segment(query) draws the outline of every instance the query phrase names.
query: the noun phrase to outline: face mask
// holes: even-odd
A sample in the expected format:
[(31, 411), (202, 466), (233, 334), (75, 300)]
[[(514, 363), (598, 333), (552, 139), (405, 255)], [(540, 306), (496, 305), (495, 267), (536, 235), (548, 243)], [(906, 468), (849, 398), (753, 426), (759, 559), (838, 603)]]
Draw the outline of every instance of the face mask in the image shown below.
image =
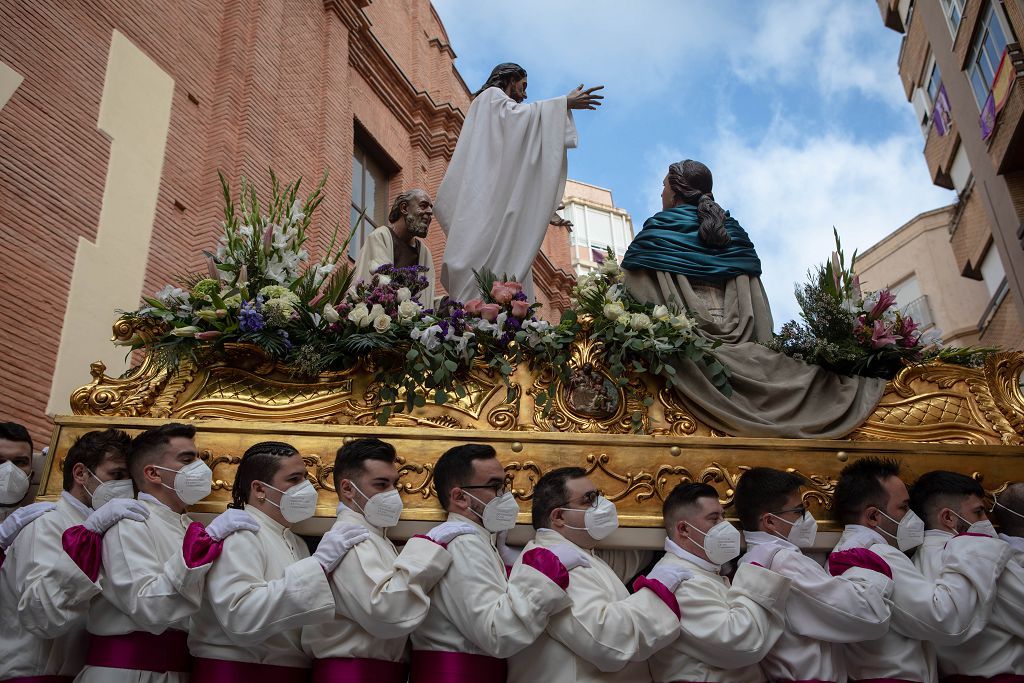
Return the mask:
[(85, 490), (90, 496), (92, 509), (97, 510), (111, 500), (119, 498), (129, 499), (134, 498), (134, 490), (132, 482), (130, 479), (103, 481), (98, 478), (94, 473), (90, 471), (90, 475), (100, 483), (92, 492)]
[(953, 512), (954, 516), (955, 516), (969, 526), (965, 533), (985, 535), (993, 538), (997, 538), (997, 533), (992, 522), (988, 519), (972, 523), (969, 522), (955, 512)]
[(161, 483), (166, 488), (173, 489), (181, 501), (186, 505), (192, 505), (209, 496), (212, 490), (212, 471), (203, 461), (198, 459), (178, 470), (173, 470), (163, 467), (153, 465), (157, 469), (175, 472), (174, 487)]
[(883, 511), (879, 510), (880, 513), (892, 522), (897, 523), (897, 533), (895, 537), (879, 527), (878, 530), (891, 538), (895, 538), (897, 546), (900, 550), (905, 552), (922, 544), (924, 539), (925, 526), (923, 520), (920, 519), (913, 510), (908, 511), (906, 515), (898, 522)]
[[(496, 497), (484, 505), (484, 511), (482, 515), (473, 511), (481, 518), (484, 528), (493, 533), (509, 530), (515, 527), (517, 516), (519, 512), (519, 507), (512, 493), (507, 492), (500, 496)], [(467, 492), (468, 496), (481, 503), (479, 499)]]
[(804, 514), (800, 519), (795, 522), (791, 522), (771, 513), (772, 516), (787, 524), (792, 525), (787, 536), (787, 540), (798, 547), (803, 548), (812, 546), (816, 537), (817, 526), (817, 522), (808, 510)]
[[(599, 496), (592, 507), (586, 509), (584, 517), (585, 526), (583, 528), (566, 525), (567, 529), (584, 530), (595, 540), (600, 541), (607, 537), (619, 527), (618, 521), (617, 510), (614, 504), (602, 496)], [(578, 510), (571, 508), (558, 508), (564, 510)]]
[(690, 528), (701, 534), (704, 538), (702, 547), (710, 562), (714, 564), (721, 565), (737, 557), (740, 553), (740, 532), (731, 524), (724, 520), (714, 526), (706, 533), (702, 532), (691, 524)]
[(368, 522), (375, 527), (388, 528), (398, 524), (404, 505), (400, 493), (395, 489), (375, 494), (374, 496), (368, 497), (352, 482), (353, 488), (367, 500), (361, 511)]
[(0, 505), (13, 505), (21, 501), (27, 493), (30, 483), (29, 477), (11, 461), (5, 461), (0, 467)]
[(280, 503), (269, 502), (279, 508), (284, 519), (288, 522), (294, 524), (310, 518), (315, 514), (318, 498), (318, 494), (310, 481), (306, 480), (299, 484), (293, 486), (284, 492), (268, 484), (264, 484), (269, 488), (282, 493)]

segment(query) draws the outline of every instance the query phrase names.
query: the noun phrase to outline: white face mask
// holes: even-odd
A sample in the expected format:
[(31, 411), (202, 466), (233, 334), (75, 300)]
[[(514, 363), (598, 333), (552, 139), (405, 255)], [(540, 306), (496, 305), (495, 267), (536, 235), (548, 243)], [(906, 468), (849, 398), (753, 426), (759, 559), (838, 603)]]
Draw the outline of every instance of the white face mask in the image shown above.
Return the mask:
[(131, 499), (134, 498), (134, 488), (131, 479), (113, 480), (104, 482), (97, 477), (94, 472), (89, 471), (90, 475), (100, 483), (91, 493), (86, 486), (86, 491), (90, 496), (91, 506), (95, 511), (111, 500), (119, 498)]
[(178, 470), (153, 465), (157, 469), (175, 472), (174, 487), (161, 483), (166, 488), (173, 489), (181, 501), (186, 505), (192, 505), (209, 496), (212, 490), (212, 471), (202, 460), (198, 459)]
[(273, 505), (279, 508), (284, 519), (288, 522), (294, 524), (310, 518), (315, 514), (318, 498), (318, 492), (308, 480), (304, 480), (303, 482), (283, 491), (268, 484), (264, 485), (283, 494), (279, 504), (267, 499)]
[[(484, 505), (483, 515), (472, 511), (481, 518), (483, 527), (493, 534), (515, 528), (519, 507), (511, 491), (496, 497)], [(467, 492), (465, 494), (482, 504), (480, 499)]]
[(997, 533), (991, 520), (982, 520), (977, 522), (971, 523), (955, 512), (951, 511), (955, 516), (966, 524), (968, 524), (968, 528), (965, 533), (978, 534), (988, 536), (992, 538), (997, 538)]
[(740, 553), (740, 533), (732, 524), (724, 520), (714, 526), (706, 533), (699, 530), (693, 524), (687, 524), (690, 528), (703, 536), (703, 549), (709, 561), (713, 564), (721, 565), (737, 557)]
[(791, 522), (780, 517), (772, 513), (768, 514), (791, 526), (790, 530), (786, 538), (790, 542), (800, 548), (806, 548), (812, 546), (816, 538), (817, 526), (817, 522), (808, 510), (804, 514), (800, 519), (795, 522)]
[(908, 511), (906, 515), (898, 522), (883, 511), (879, 510), (880, 513), (892, 522), (897, 523), (897, 533), (895, 537), (879, 527), (878, 530), (891, 538), (895, 539), (900, 550), (905, 552), (923, 544), (925, 527), (923, 520), (912, 510)]
[(378, 493), (371, 497), (367, 497), (355, 484), (351, 482), (354, 489), (367, 500), (361, 511), (367, 522), (376, 527), (387, 528), (397, 525), (400, 519), (404, 506), (401, 496), (397, 489), (392, 488), (388, 491)]
[[(614, 504), (602, 496), (598, 496), (594, 505), (586, 510), (584, 516), (585, 527), (576, 527), (566, 524), (567, 529), (584, 530), (595, 540), (600, 541), (612, 534), (619, 526), (618, 521), (617, 510)], [(581, 511), (573, 508), (558, 508), (563, 510), (576, 511)]]
[(30, 485), (30, 478), (18, 467), (12, 461), (5, 461), (0, 467), (0, 505), (15, 505), (24, 498)]

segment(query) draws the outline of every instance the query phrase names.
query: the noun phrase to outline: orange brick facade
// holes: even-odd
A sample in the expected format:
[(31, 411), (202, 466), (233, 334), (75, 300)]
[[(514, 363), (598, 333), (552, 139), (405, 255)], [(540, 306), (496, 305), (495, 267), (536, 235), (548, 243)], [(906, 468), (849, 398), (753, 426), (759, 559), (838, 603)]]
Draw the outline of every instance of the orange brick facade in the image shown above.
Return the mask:
[[(0, 4), (0, 62), (24, 78), (0, 112), (0, 278), (4, 295), (0, 300), (0, 419), (22, 420), (40, 442), (48, 440), (47, 394), (58, 351), (62, 320), (79, 240), (94, 241), (100, 216), (111, 143), (96, 126), (113, 30), (121, 33), (174, 81), (170, 120), (143, 291), (153, 292), (181, 273), (203, 268), (202, 251), (215, 245), (221, 216), (218, 169), (236, 184), (241, 174), (266, 183), (266, 169), (273, 167), (283, 180), (302, 175), (308, 188), (326, 167), (331, 174), (313, 233), (321, 247), (337, 220), (344, 229), (349, 224), (354, 138), (360, 126), (390, 164), (387, 200), (416, 185), (435, 193), (450, 159), (471, 95), (452, 62), (455, 56), (442, 25), (428, 0), (211, 0), (194, 3), (151, 3), (105, 0), (88, 3), (14, 1)], [(544, 303), (554, 303), (552, 293), (571, 287), (566, 244), (564, 263), (554, 254), (541, 269), (557, 280), (545, 284)], [(444, 235), (435, 223), (429, 241), (438, 268), (444, 251)], [(88, 382), (88, 367), (82, 367), (82, 384)]]

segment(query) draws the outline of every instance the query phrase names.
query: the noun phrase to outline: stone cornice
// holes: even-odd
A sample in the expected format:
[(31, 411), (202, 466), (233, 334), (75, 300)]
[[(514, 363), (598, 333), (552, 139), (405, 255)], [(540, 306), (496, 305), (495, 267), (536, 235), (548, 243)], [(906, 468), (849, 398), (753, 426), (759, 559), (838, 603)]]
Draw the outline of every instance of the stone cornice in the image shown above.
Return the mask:
[(571, 291), (576, 282), (576, 276), (556, 266), (544, 252), (540, 250), (533, 264), (532, 270), (534, 282), (546, 294), (552, 309), (560, 312), (569, 308), (571, 301)]

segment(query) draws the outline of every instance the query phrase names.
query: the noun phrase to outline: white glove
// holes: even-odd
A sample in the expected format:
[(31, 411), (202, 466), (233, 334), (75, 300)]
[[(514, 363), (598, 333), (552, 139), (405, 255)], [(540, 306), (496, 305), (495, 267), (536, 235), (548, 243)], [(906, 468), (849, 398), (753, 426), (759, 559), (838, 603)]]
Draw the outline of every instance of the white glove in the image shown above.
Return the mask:
[(462, 535), (476, 533), (476, 528), (467, 523), (461, 522), (447, 521), (433, 528), (425, 534), (430, 540), (442, 545), (446, 545), (455, 538)]
[(85, 528), (98, 534), (102, 535), (113, 525), (124, 519), (131, 519), (137, 521), (144, 521), (150, 514), (148, 508), (141, 502), (135, 499), (123, 498), (115, 498), (102, 505), (99, 509), (90, 514), (83, 524)]
[(675, 591), (679, 584), (693, 578), (693, 573), (684, 567), (677, 564), (662, 562), (655, 566), (653, 570), (647, 575), (647, 578), (659, 582), (671, 591)]
[(747, 552), (740, 560), (740, 564), (746, 564), (755, 563), (765, 568), (770, 568), (773, 560), (776, 554), (783, 549), (783, 545), (776, 543), (766, 543), (749, 546)]
[(212, 520), (206, 527), (206, 533), (216, 541), (222, 541), (228, 536), (240, 530), (245, 530), (257, 532), (260, 527), (257, 521), (246, 511), (239, 509), (229, 508)]
[(369, 531), (365, 526), (354, 524), (345, 524), (329, 530), (322, 538), (313, 556), (328, 573), (332, 572), (351, 548), (369, 537)]
[(0, 551), (6, 551), (14, 541), (23, 528), (40, 516), (54, 509), (56, 504), (48, 502), (38, 502), (29, 505), (17, 508), (0, 525)]
[(568, 572), (577, 567), (582, 567), (589, 568), (591, 564), (587, 556), (576, 548), (566, 543), (561, 543), (545, 548), (553, 553), (563, 565)]
[(514, 547), (508, 546), (506, 542), (509, 531), (503, 531), (496, 534), (496, 547), (503, 562), (507, 566), (512, 566), (516, 561), (524, 548), (518, 546)]

